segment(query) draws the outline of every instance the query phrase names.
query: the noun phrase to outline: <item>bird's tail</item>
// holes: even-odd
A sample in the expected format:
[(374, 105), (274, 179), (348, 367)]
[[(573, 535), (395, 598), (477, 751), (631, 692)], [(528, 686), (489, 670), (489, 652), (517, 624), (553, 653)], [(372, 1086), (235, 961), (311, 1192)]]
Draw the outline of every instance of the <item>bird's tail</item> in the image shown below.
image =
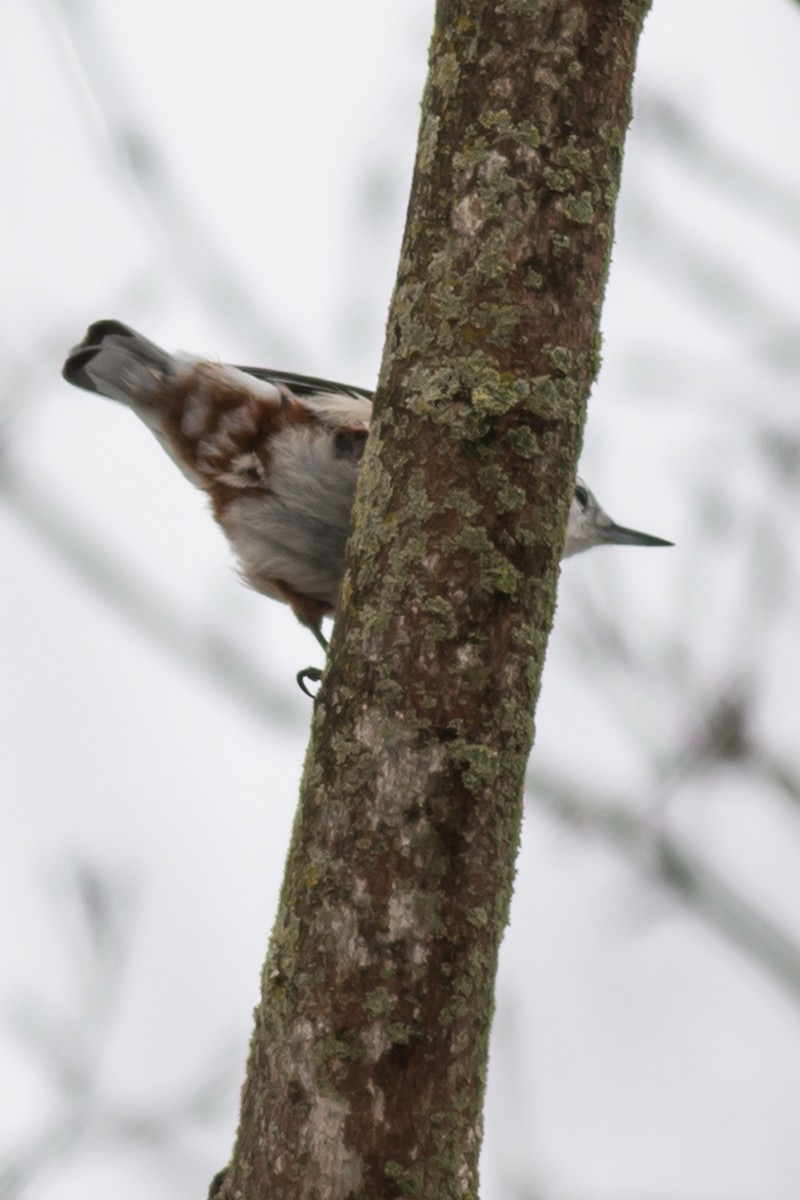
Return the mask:
[(175, 372), (178, 363), (175, 358), (135, 331), (115, 320), (101, 320), (90, 325), (82, 342), (71, 351), (65, 362), (62, 373), (66, 380), (76, 386), (128, 404), (137, 400), (146, 400), (149, 394), (159, 389)]

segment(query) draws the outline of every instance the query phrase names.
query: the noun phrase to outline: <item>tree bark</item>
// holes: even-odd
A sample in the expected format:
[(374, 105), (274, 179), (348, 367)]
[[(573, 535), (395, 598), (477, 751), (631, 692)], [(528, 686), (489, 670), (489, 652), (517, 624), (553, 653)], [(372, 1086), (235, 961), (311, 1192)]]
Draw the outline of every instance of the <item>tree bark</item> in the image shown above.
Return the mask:
[(648, 0), (438, 0), (409, 212), (373, 423), (363, 468), (331, 664), (315, 707), (312, 735), (280, 905), (263, 975), (234, 1156), (217, 1194), (249, 1200), (379, 1200), (476, 1196), (484, 1085), (498, 948), (507, 919), (521, 819), (524, 775), (589, 387), (597, 370), (599, 312), (607, 271), (635, 51)]

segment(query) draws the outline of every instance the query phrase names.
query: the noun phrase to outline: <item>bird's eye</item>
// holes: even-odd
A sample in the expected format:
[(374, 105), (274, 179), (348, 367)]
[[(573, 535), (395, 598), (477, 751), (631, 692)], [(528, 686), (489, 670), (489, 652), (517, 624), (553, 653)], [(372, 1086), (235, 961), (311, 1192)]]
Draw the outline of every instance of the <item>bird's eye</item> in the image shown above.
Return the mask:
[(583, 485), (579, 484), (575, 488), (574, 495), (576, 500), (583, 511), (585, 511), (587, 506), (589, 497), (588, 490)]

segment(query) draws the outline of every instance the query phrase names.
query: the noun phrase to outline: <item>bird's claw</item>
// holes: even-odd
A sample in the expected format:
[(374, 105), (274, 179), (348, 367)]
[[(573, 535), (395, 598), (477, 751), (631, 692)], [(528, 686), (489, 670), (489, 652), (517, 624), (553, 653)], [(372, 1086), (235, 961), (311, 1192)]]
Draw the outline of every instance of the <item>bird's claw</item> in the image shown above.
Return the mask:
[(306, 684), (307, 679), (317, 684), (321, 679), (323, 673), (321, 669), (313, 667), (308, 667), (298, 672), (296, 677), (298, 685), (303, 692), (310, 698), (315, 699), (315, 693), (309, 690)]

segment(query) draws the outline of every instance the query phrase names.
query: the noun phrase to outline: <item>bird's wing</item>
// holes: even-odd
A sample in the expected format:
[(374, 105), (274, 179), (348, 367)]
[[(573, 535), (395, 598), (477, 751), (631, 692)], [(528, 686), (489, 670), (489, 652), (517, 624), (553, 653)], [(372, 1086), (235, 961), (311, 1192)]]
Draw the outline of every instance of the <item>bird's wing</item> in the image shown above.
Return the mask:
[(372, 391), (333, 381), (265, 368), (246, 366), (237, 366), (237, 369), (258, 379), (279, 386), (285, 386), (299, 398), (304, 399), (318, 394), (351, 396), (358, 399), (364, 399), (371, 402), (374, 395)]

